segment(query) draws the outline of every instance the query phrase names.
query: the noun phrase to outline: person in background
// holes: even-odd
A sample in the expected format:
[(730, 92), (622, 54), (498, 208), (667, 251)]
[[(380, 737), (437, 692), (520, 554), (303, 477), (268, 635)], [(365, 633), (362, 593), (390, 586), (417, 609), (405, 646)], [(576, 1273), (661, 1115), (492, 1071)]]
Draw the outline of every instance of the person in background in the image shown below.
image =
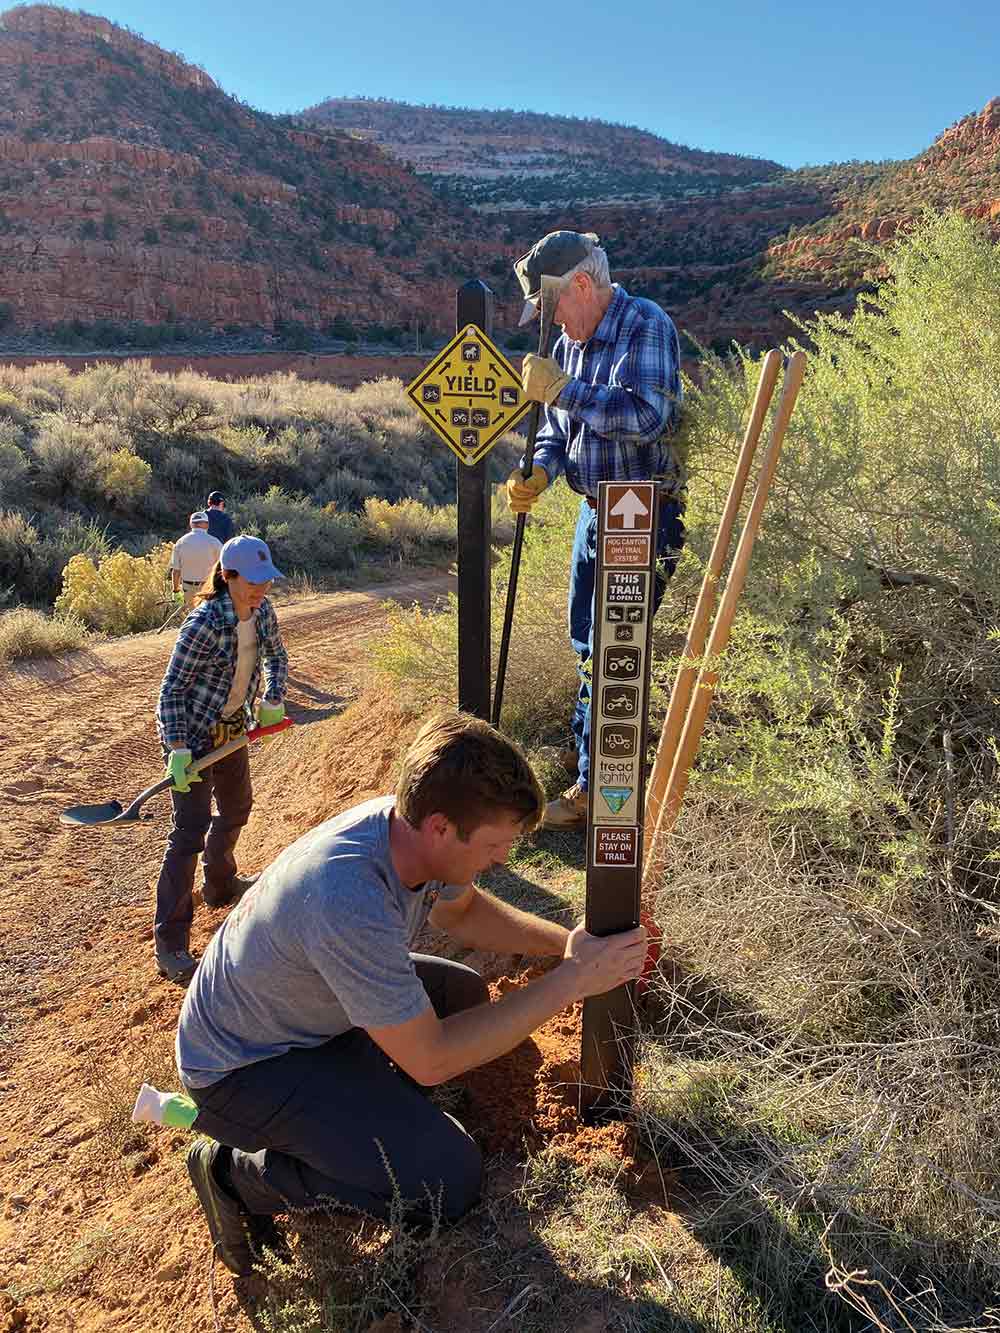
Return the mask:
[[(234, 849), (252, 806), (248, 748), (241, 748), (196, 776), (186, 772), (191, 762), (244, 733), (251, 722), (262, 674), (266, 687), (256, 717), (263, 727), (283, 720), (288, 662), (274, 610), (266, 595), (274, 579), (284, 577), (273, 564), (267, 544), (243, 534), (227, 542), (197, 598), (198, 604), (182, 625), (160, 689), (155, 718), (172, 787), (173, 821), (157, 884), (154, 935), (157, 972), (178, 984), (187, 985), (197, 965), (189, 950), (194, 881), (199, 853), (204, 852), (203, 901), (212, 908), (235, 903), (254, 880), (238, 878)], [(218, 813), (211, 816), (213, 793)]]
[(225, 509), (226, 501), (221, 492), (215, 490), (208, 495), (207, 504), (208, 531), (223, 544), (231, 539), (235, 533), (235, 523)]
[[(548, 1019), (588, 995), (601, 994), (641, 974), (646, 951), (644, 928), (600, 938), (512, 907), (474, 884), (478, 875), (505, 862), (515, 841), (538, 825), (545, 797), (519, 749), (481, 719), (450, 711), (428, 719), (404, 756), (395, 793), (366, 801), (316, 826), (279, 854), (213, 937), (182, 1003), (175, 1056), (183, 1085), (198, 1109), (192, 1128), (201, 1135), (187, 1154), (188, 1171), (206, 1217), (214, 1251), (234, 1273), (248, 1274), (265, 1243), (274, 1246), (273, 1214), (338, 1206), (385, 1218), (404, 1207), (415, 1221), (458, 1219), (480, 1198), (482, 1153), (463, 1126), (423, 1092), (509, 1052)], [(461, 963), (412, 951), (427, 919), (465, 948), (558, 959), (552, 969), (493, 1000), (481, 975)]]
[(222, 548), (222, 543), (209, 533), (209, 519), (206, 511), (195, 511), (189, 518), (190, 531), (174, 544), (170, 568), (172, 588), (175, 597), (187, 610), (192, 607), (197, 594), (214, 567)]
[(670, 317), (654, 302), (632, 295), (610, 280), (607, 256), (594, 234), (562, 230), (548, 233), (514, 264), (525, 299), (521, 324), (538, 315), (542, 276), (559, 278), (560, 292), (554, 316), (563, 329), (551, 356), (525, 355), (521, 371), (525, 397), (543, 405), (531, 478), (524, 479), (517, 468), (506, 483), (511, 510), (528, 513), (542, 491), (564, 472), (567, 484), (581, 496), (569, 577), (568, 634), (578, 658), (579, 690), (571, 725), (575, 742), (575, 784), (546, 806), (544, 829), (583, 829), (587, 821), (598, 487), (602, 481), (658, 481), (660, 495), (657, 541), (658, 562), (653, 601), (655, 615), (684, 543), (684, 479), (681, 461), (670, 439), (679, 424), (682, 396), (678, 334)]

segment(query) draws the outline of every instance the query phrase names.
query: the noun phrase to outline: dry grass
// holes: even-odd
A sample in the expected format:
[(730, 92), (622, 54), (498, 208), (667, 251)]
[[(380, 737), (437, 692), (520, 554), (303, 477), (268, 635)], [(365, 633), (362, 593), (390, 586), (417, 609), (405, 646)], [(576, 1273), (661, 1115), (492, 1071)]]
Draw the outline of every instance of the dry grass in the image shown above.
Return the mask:
[(26, 607), (18, 607), (10, 611), (0, 613), (0, 663), (51, 656), (82, 647), (87, 640), (88, 634), (82, 622), (72, 617), (54, 616)]

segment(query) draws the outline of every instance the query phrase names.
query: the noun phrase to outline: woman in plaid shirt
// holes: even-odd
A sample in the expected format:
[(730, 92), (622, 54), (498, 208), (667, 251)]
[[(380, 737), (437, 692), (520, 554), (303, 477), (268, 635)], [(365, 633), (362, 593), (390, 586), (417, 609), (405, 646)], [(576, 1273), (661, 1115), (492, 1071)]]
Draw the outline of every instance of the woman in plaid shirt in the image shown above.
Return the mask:
[[(266, 687), (257, 715), (259, 725), (271, 725), (283, 719), (288, 660), (268, 593), (273, 579), (283, 577), (273, 564), (267, 544), (246, 534), (228, 540), (212, 573), (180, 631), (160, 689), (155, 717), (172, 785), (173, 823), (158, 880), (154, 936), (157, 971), (172, 981), (186, 986), (197, 965), (188, 948), (193, 911), (192, 895), (198, 856), (204, 850), (203, 900), (211, 908), (233, 904), (254, 881), (239, 878), (233, 849), (253, 807), (248, 752), (245, 746), (198, 775), (186, 774), (189, 763), (244, 732), (251, 723), (263, 669)], [(218, 812), (212, 817), (212, 792)]]

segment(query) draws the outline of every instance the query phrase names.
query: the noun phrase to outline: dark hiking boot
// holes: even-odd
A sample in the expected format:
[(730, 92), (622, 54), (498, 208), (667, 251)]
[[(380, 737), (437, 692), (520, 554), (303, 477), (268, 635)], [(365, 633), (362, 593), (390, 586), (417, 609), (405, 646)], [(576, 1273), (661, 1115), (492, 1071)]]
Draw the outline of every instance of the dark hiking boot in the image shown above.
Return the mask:
[(203, 884), (202, 895), (204, 904), (210, 908), (218, 908), (235, 905), (255, 884), (260, 876), (258, 874), (247, 877), (234, 877), (224, 891), (220, 892), (210, 887), (207, 881)]
[[(230, 1271), (239, 1276), (250, 1276), (255, 1260), (248, 1224), (250, 1219), (244, 1208), (218, 1183), (214, 1168), (222, 1146), (216, 1142), (202, 1139), (195, 1142), (188, 1151), (186, 1159), (187, 1169), (207, 1221), (214, 1251)], [(262, 1222), (270, 1219), (253, 1219)]]
[(187, 987), (197, 967), (197, 961), (187, 949), (168, 951), (156, 948), (156, 967), (159, 974), (175, 984)]

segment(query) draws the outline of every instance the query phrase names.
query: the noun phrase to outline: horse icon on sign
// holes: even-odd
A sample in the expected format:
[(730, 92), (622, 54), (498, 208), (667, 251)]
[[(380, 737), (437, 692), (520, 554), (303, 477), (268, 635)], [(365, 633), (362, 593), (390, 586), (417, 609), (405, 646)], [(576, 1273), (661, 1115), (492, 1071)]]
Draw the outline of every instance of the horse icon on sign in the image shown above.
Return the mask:
[(481, 354), (481, 350), (478, 343), (468, 342), (463, 344), (462, 349), (462, 359), (466, 362), (476, 362), (480, 360)]

